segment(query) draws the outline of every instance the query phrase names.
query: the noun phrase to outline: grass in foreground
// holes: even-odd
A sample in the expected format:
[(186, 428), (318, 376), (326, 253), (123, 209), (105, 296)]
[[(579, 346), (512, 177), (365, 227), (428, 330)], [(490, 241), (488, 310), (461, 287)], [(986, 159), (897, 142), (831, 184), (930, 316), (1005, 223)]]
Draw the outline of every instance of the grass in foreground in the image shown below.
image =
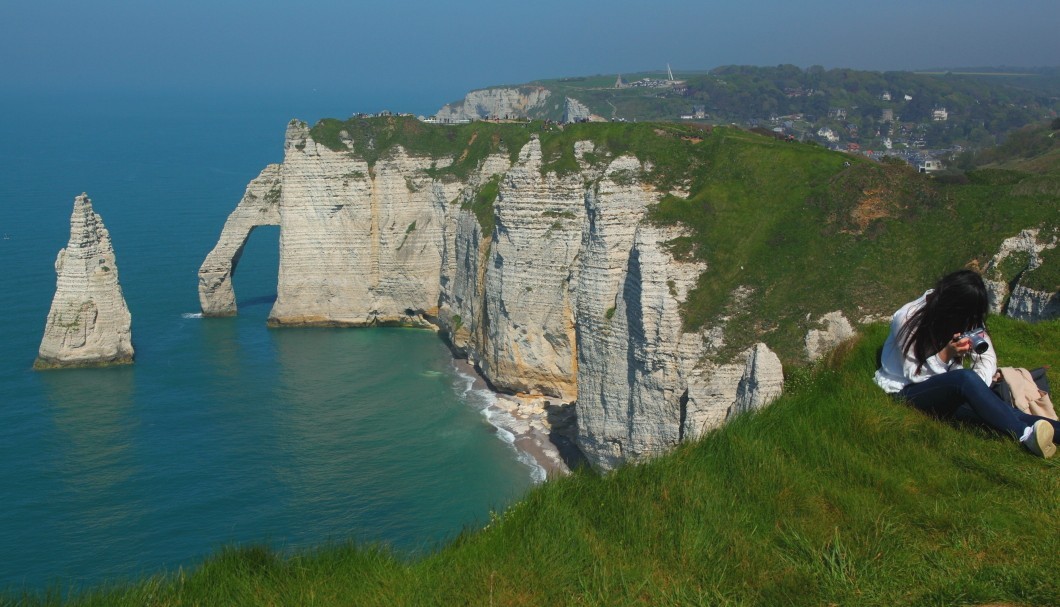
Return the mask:
[[(406, 562), (383, 549), (344, 545), (284, 558), (262, 548), (228, 549), (193, 571), (78, 595), (69, 602), (79, 605), (955, 605), (1053, 605), (1060, 596), (1059, 555), (1055, 540), (1060, 534), (1060, 465), (1025, 454), (1013, 441), (982, 430), (935, 421), (887, 398), (871, 382), (876, 353), (887, 331), (879, 326), (816, 370), (795, 376), (785, 397), (761, 413), (741, 417), (696, 443), (682, 446), (672, 454), (601, 477), (585, 472), (545, 483), (479, 531), (467, 531), (455, 541), (422, 559)], [(990, 322), (1004, 365), (1031, 366), (1060, 361), (1060, 321), (1030, 326), (998, 317)], [(20, 598), (27, 604), (58, 604), (62, 596)]]

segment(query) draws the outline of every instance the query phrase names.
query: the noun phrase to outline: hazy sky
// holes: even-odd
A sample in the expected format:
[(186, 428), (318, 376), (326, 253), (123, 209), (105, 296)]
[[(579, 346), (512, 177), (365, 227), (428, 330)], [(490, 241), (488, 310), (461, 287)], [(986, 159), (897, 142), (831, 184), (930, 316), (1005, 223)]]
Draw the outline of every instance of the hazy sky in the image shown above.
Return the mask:
[(539, 0), (535, 2), (453, 0), (449, 2), (407, 1), (271, 0), (1, 0), (0, 5), (0, 88), (131, 88), (203, 90), (228, 88), (266, 92), (296, 88), (340, 93), (371, 88), (379, 99), (400, 99), (411, 94), (447, 102), (471, 88), (550, 77), (659, 69), (670, 63), (676, 71), (734, 64), (851, 67), (877, 70), (990, 65), (1040, 66), (1060, 64), (1060, 3), (1056, 0), (842, 0), (746, 0), (737, 2), (702, 0)]

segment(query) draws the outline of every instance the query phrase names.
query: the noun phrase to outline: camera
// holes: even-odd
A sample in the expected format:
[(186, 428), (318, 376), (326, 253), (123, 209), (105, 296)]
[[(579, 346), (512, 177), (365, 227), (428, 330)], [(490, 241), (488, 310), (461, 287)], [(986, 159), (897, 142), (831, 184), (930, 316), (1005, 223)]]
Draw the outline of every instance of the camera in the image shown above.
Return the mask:
[(984, 354), (989, 348), (989, 344), (986, 339), (986, 332), (985, 328), (981, 327), (963, 333), (958, 337), (957, 342), (966, 338), (971, 339), (971, 349), (977, 354)]

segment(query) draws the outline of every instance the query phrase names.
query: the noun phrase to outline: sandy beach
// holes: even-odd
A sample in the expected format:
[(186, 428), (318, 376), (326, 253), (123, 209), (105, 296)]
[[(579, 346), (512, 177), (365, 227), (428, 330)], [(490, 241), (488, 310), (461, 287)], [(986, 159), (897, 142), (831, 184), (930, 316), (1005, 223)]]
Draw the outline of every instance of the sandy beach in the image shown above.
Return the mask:
[[(509, 433), (513, 436), (512, 444), (520, 453), (525, 454), (537, 469), (534, 478), (539, 482), (553, 476), (569, 474), (570, 470), (565, 457), (570, 461), (573, 442), (565, 431), (573, 421), (573, 404), (561, 403), (551, 397), (531, 395), (514, 395), (494, 392), (496, 399), (487, 409), (485, 414), (490, 423), (502, 431)], [(455, 359), (454, 364), (459, 372), (475, 379), (471, 389), (491, 390), (489, 385), (467, 359)]]

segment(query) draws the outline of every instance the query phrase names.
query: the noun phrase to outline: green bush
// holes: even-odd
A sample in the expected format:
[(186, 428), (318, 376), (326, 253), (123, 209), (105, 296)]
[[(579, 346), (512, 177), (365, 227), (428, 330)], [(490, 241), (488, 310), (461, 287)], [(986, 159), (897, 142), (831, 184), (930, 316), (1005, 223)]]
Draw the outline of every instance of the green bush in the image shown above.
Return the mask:
[(463, 204), (462, 208), (472, 210), (482, 230), (483, 235), (488, 238), (492, 236), (495, 226), (496, 219), (495, 215), (494, 204), (499, 196), (499, 186), (501, 175), (494, 175), (481, 186), (468, 201)]

